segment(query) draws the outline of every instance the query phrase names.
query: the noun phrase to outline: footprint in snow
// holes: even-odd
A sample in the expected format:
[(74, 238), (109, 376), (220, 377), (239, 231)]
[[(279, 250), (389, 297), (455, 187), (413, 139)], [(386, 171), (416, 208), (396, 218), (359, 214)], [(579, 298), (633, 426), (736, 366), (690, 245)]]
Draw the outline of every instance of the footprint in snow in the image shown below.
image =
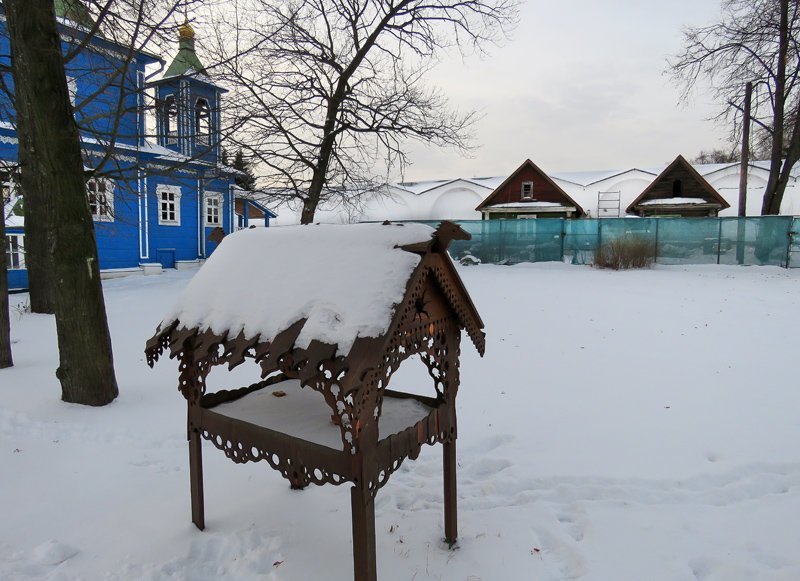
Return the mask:
[(53, 539), (51, 539), (34, 548), (32, 552), (33, 561), (40, 565), (47, 566), (56, 566), (64, 562), (78, 554), (79, 550), (71, 546)]

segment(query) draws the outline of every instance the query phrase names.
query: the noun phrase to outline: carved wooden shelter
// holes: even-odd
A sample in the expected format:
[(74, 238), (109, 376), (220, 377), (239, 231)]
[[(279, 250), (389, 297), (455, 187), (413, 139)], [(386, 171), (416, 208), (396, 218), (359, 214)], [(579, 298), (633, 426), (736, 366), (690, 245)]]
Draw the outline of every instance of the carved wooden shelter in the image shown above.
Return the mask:
[[(469, 235), (453, 223), (444, 222), (435, 230), (419, 224), (374, 224), (245, 230), (227, 237), (191, 282), (145, 348), (150, 366), (166, 351), (179, 362), (179, 389), (187, 401), (192, 518), (197, 528), (204, 529), (201, 437), (209, 441), (235, 462), (265, 461), (297, 488), (313, 485), (351, 483), (354, 578), (358, 581), (376, 580), (374, 497), (406, 458), (416, 459), (425, 444), (443, 443), (444, 518), (445, 539), (452, 544), (457, 538), (456, 487), (456, 397), (459, 385), (460, 334), (464, 328), (481, 356), (486, 345), (482, 322), (446, 251), (451, 239), (468, 239)], [(415, 354), (426, 366), (434, 387), (429, 397), (389, 389), (393, 374), (404, 361)], [(261, 379), (252, 385), (206, 393), (206, 379), (215, 366), (235, 367), (249, 360), (255, 363)], [(258, 266), (247, 262), (260, 258), (281, 274), (267, 283), (252, 275)], [(294, 265), (290, 268), (277, 268), (271, 260)]]

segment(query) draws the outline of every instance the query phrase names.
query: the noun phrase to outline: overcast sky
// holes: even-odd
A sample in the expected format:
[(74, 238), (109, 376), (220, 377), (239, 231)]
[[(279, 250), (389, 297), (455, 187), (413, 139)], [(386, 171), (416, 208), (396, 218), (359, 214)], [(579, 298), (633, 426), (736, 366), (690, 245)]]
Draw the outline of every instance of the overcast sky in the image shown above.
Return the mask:
[(717, 110), (707, 94), (695, 92), (689, 104), (679, 104), (680, 89), (664, 72), (667, 56), (680, 52), (682, 27), (702, 25), (719, 20), (719, 0), (672, 0), (666, 3), (649, 0), (528, 0), (521, 8), (519, 25), (504, 46), (491, 49), (489, 57), (470, 57), (464, 62), (458, 54), (448, 55), (427, 80), (442, 88), (456, 108), (481, 110), (485, 117), (475, 126), (476, 142), (481, 146), (465, 159), (453, 151), (414, 146), (411, 158), (414, 164), (405, 172), (405, 180), (507, 175), (528, 157), (546, 171), (572, 171), (654, 166), (671, 161), (679, 153), (691, 158), (701, 150), (724, 146), (726, 129), (708, 120)]

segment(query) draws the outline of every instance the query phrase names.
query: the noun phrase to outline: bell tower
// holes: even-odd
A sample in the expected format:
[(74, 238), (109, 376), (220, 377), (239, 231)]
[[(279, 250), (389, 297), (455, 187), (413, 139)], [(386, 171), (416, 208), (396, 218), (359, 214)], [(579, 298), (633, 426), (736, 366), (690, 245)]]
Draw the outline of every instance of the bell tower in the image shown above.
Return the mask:
[(179, 29), (179, 47), (178, 52), (161, 79), (155, 82), (157, 103), (157, 129), (159, 145), (201, 161), (216, 164), (220, 157), (220, 141), (221, 95), (226, 91), (214, 83), (195, 51), (195, 31), (187, 20)]

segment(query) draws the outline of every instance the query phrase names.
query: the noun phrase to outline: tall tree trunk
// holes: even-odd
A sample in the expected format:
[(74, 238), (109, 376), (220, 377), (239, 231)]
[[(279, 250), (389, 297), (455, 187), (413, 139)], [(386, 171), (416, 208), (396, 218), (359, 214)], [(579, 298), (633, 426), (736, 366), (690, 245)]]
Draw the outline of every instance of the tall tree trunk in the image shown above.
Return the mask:
[(0, 249), (0, 368), (12, 367), (13, 363), (10, 336), (9, 304), (8, 287), (8, 274), (7, 270), (8, 266), (6, 256), (7, 240), (5, 236), (5, 214), (1, 200), (0, 203), (0, 245), (3, 245)]
[(778, 214), (785, 184), (780, 188), (780, 175), (784, 145), (784, 119), (786, 95), (786, 69), (788, 45), (788, 28), (789, 0), (780, 0), (780, 12), (779, 39), (777, 68), (775, 75), (774, 97), (775, 101), (769, 177), (762, 204), (761, 215)]
[(776, 183), (775, 192), (770, 201), (769, 214), (779, 214), (785, 189), (790, 179), (792, 169), (796, 163), (800, 160), (800, 116), (800, 101), (798, 101), (797, 111), (795, 113), (795, 120), (791, 135), (787, 144), (785, 144), (785, 157), (778, 177)]
[(302, 207), (300, 223), (304, 225), (309, 224), (313, 222), (317, 206), (318, 206), (319, 197), (318, 196), (314, 198), (304, 198), (303, 201), (303, 207)]
[[(50, 197), (52, 192), (41, 192), (35, 180), (25, 178), (25, 172), (21, 172), (20, 183), (25, 205), (25, 225), (26, 265), (28, 276), (31, 312), (53, 314), (55, 306), (51, 238), (48, 227), (50, 210)], [(30, 165), (29, 157), (33, 152), (33, 148), (26, 141), (26, 136), (18, 130), (19, 140), (19, 152), (18, 157), (21, 168)]]
[(24, 136), (26, 163), (20, 167), (23, 189), (28, 182), (48, 195), (52, 203), (48, 226), (52, 236), (52, 257), (55, 286), (54, 301), (60, 361), (56, 374), (61, 383), (63, 401), (92, 405), (105, 405), (115, 399), (118, 393), (99, 271), (93, 224), (86, 194), (79, 135), (68, 96), (60, 38), (56, 25), (53, 0), (3, 0), (11, 43), (12, 69), (15, 83), (18, 133)]
[[(49, 198), (53, 194), (41, 190), (41, 185), (32, 171), (20, 173), (20, 186), (25, 206), (25, 227), (26, 267), (28, 274), (28, 281), (31, 312), (53, 315), (55, 308), (51, 237), (49, 226), (49, 217), (52, 211)], [(18, 131), (18, 162), (21, 168), (30, 166), (31, 162), (30, 157), (36, 153), (30, 141), (31, 137), (26, 131)]]

